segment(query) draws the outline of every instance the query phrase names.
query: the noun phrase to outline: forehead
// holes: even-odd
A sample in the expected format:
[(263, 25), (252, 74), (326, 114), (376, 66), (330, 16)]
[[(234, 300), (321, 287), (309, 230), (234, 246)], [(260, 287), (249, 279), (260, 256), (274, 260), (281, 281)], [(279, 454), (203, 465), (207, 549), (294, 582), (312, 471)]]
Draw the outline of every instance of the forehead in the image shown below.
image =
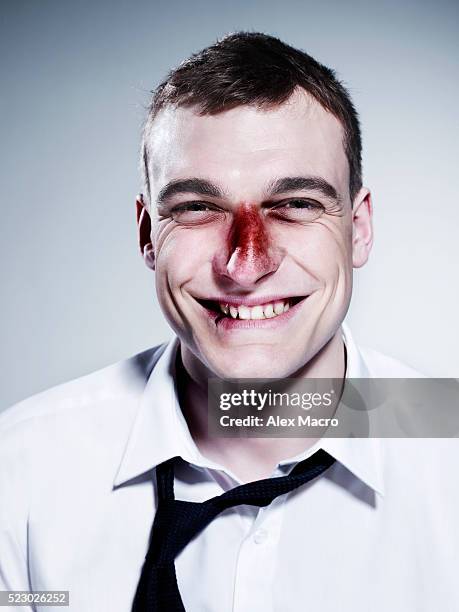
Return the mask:
[(305, 92), (297, 92), (285, 103), (269, 109), (263, 109), (250, 106), (242, 106), (213, 115), (201, 115), (193, 108), (164, 108), (155, 119), (149, 137), (150, 178), (153, 194), (167, 182), (181, 178), (198, 177), (207, 179), (217, 183), (230, 193), (239, 194), (241, 189), (245, 190), (244, 196), (256, 195), (262, 186), (279, 177), (309, 175), (321, 176), (335, 186), (338, 192), (347, 190), (349, 174), (348, 165), (343, 145), (343, 129), (341, 123)]

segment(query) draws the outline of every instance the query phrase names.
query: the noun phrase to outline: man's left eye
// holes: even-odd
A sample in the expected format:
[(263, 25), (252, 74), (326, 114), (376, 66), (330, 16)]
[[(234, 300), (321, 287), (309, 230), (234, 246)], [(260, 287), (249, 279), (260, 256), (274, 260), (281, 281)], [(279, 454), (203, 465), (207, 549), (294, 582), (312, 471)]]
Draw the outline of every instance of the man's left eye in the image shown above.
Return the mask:
[(306, 208), (310, 209), (315, 208), (318, 206), (308, 201), (300, 200), (292, 200), (284, 204), (284, 206), (296, 208)]

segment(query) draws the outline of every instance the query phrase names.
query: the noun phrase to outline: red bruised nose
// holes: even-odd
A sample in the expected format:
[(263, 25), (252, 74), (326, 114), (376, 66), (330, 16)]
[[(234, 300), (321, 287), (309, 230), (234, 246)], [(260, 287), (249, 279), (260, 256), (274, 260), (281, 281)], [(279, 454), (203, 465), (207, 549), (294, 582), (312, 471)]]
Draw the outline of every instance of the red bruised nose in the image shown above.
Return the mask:
[(272, 246), (261, 214), (256, 206), (244, 203), (239, 206), (235, 212), (232, 224), (226, 238), (225, 252), (217, 254), (213, 264), (217, 274), (229, 278), (237, 285), (249, 287), (265, 276), (275, 271), (280, 265), (281, 257)]

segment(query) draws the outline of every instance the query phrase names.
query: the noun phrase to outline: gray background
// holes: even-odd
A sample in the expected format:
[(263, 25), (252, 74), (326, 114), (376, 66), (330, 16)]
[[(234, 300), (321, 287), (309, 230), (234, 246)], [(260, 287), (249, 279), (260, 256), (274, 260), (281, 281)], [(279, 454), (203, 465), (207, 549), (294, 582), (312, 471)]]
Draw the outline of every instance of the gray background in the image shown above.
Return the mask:
[(458, 162), (458, 3), (442, 1), (320, 2), (285, 0), (219, 2), (215, 1), (35, 1), (1, 1), (0, 61), (1, 71), (0, 117), (1, 277), (0, 408), (40, 390), (91, 371), (167, 339), (171, 334), (156, 304), (152, 274), (145, 269), (137, 251), (134, 198), (140, 187), (137, 163), (139, 136), (149, 92), (172, 66), (225, 33), (238, 29), (253, 29), (275, 34), (336, 69), (350, 89), (363, 121), (365, 183), (374, 190), (376, 241), (370, 263), (355, 274), (355, 292), (348, 320), (358, 341), (388, 353), (433, 376), (459, 376), (457, 308), (458, 210), (456, 178)]

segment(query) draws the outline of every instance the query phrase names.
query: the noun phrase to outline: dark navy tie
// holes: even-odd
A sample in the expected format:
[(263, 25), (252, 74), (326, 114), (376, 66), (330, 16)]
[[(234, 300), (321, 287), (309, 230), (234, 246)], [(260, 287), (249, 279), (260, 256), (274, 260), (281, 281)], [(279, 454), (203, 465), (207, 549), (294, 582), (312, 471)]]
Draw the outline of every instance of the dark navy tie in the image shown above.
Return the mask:
[(171, 459), (157, 466), (156, 471), (158, 505), (153, 524), (149, 547), (142, 570), (133, 605), (132, 612), (185, 612), (177, 583), (174, 561), (176, 557), (193, 538), (197, 535), (221, 512), (236, 505), (244, 504), (261, 507), (269, 505), (275, 498), (291, 491), (319, 476), (334, 463), (335, 459), (323, 450), (319, 450), (310, 457), (297, 464), (289, 475), (256, 481), (236, 487), (220, 495), (201, 503), (174, 500), (174, 462), (177, 458)]

